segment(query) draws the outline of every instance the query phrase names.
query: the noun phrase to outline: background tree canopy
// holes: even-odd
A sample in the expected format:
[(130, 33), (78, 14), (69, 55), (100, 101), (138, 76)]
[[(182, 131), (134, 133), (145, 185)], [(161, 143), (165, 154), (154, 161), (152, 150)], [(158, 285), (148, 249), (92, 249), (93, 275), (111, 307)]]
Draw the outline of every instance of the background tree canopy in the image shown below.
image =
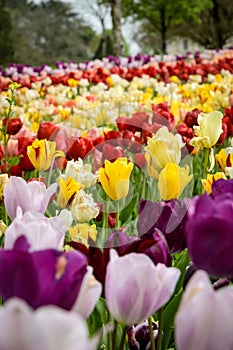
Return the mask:
[[(44, 0), (38, 3), (27, 0), (0, 0), (0, 64), (4, 65), (10, 62), (38, 65), (45, 63), (53, 64), (58, 60), (69, 62), (73, 61), (78, 62), (106, 56), (111, 54), (118, 55), (127, 55), (125, 40), (122, 34), (122, 23), (130, 22), (134, 24), (135, 32), (134, 38), (143, 53), (165, 53), (167, 41), (178, 35), (184, 37), (189, 38), (207, 48), (222, 48), (233, 35), (233, 27), (232, 23), (233, 13), (233, 0), (102, 0), (75, 0), (69, 2), (60, 0)], [(90, 13), (92, 21), (84, 21), (83, 16), (84, 12), (75, 8), (75, 4), (85, 4), (85, 11)], [(105, 23), (105, 12), (112, 18), (112, 30), (107, 29)], [(95, 20), (100, 23), (102, 33), (97, 34), (94, 28)]]

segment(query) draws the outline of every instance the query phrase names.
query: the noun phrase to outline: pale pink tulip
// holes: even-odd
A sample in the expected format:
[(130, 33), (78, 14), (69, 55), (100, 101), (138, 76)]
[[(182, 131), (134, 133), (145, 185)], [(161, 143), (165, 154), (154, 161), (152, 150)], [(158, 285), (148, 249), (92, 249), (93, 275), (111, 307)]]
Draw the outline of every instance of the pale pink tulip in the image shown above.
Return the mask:
[(45, 184), (41, 182), (37, 181), (32, 181), (28, 183), (23, 179), (21, 177), (11, 176), (9, 181), (6, 185), (4, 189), (4, 203), (9, 217), (13, 220), (16, 216), (18, 206), (21, 207), (23, 214), (27, 211), (32, 210), (44, 214), (49, 203), (51, 196), (56, 192), (57, 184), (52, 184), (47, 190)]
[(82, 315), (85, 318), (89, 317), (101, 295), (102, 289), (102, 284), (98, 281), (97, 281), (93, 275), (93, 269), (91, 266), (87, 266), (87, 271), (83, 279), (81, 287), (79, 292), (78, 297), (73, 307), (72, 306), (72, 310), (76, 311)]
[(169, 300), (173, 293), (180, 274), (180, 270), (171, 267), (169, 268), (162, 264), (155, 265), (149, 257), (144, 254), (131, 253), (121, 257), (120, 258), (115, 250), (111, 250), (110, 255), (111, 258), (108, 264), (105, 283), (105, 294), (108, 308), (110, 312), (116, 320), (121, 322), (127, 325), (131, 325), (139, 323), (150, 316), (158, 310)]
[(1, 307), (0, 312), (0, 326), (1, 330), (0, 335), (0, 349), (9, 350), (81, 350), (92, 350), (97, 349), (97, 345), (98, 341), (97, 336), (89, 340), (88, 332), (88, 328), (85, 322), (81, 316), (74, 312), (61, 309), (55, 306), (45, 306), (40, 308), (35, 311), (30, 308), (24, 301), (16, 298), (12, 298)]
[(8, 228), (5, 233), (4, 248), (7, 249), (13, 249), (16, 239), (22, 235), (26, 237), (30, 247), (29, 251), (32, 251), (46, 249), (51, 249), (62, 250), (63, 245), (65, 236), (65, 232), (67, 231), (68, 227), (65, 223), (62, 217), (58, 216), (47, 218), (42, 213), (28, 211), (22, 215), (22, 211), (20, 207), (18, 207), (17, 214), (16, 218), (12, 222)]
[(233, 300), (233, 286), (224, 287), (216, 291), (213, 288), (211, 284), (207, 273), (202, 270), (198, 270), (190, 280), (183, 295), (180, 306), (175, 319), (175, 341), (178, 350), (221, 350), (219, 349), (229, 350), (233, 350), (233, 335), (232, 331), (233, 327), (233, 314), (232, 310)]

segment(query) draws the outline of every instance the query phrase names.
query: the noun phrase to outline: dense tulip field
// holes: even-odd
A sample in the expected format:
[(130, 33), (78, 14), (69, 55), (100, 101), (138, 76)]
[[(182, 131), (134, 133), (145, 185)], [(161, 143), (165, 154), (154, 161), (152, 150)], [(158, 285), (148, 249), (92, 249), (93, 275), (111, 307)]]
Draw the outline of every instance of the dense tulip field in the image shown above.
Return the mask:
[(32, 67), (13, 63), (4, 68), (0, 66), (0, 202), (0, 250), (0, 350), (173, 350), (233, 350), (233, 255), (233, 50), (228, 49), (176, 56), (159, 56), (112, 57), (81, 63), (56, 62), (55, 66)]

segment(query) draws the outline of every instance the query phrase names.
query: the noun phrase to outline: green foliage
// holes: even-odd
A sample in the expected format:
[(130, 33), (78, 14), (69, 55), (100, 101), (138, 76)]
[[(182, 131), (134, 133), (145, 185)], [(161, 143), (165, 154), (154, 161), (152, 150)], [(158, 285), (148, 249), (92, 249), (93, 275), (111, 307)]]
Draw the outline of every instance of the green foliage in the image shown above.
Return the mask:
[(10, 15), (8, 11), (6, 10), (4, 1), (0, 0), (0, 64), (5, 64), (8, 62), (13, 60), (13, 46), (12, 41), (10, 37), (10, 32), (12, 27)]
[(145, 32), (149, 33), (153, 32), (160, 36), (160, 52), (165, 53), (166, 51), (166, 42), (168, 37), (172, 37), (174, 34), (173, 30), (176, 26), (188, 21), (192, 20), (197, 24), (200, 20), (200, 15), (206, 8), (210, 8), (212, 4), (211, 0), (204, 0), (200, 2), (199, 0), (191, 0), (188, 2), (185, 0), (179, 0), (175, 1), (171, 0), (140, 0), (142, 1), (134, 0), (122, 0), (123, 15), (127, 17), (130, 16), (137, 21), (141, 21)]
[(6, 0), (7, 7), (14, 25), (11, 31), (11, 37), (15, 53), (15, 62), (34, 65), (39, 65), (44, 63), (53, 64), (58, 60), (69, 62), (73, 60), (77, 62), (90, 59), (92, 58), (96, 49), (98, 42), (98, 37), (95, 33), (72, 8), (70, 4), (61, 1), (55, 0), (44, 1), (38, 4), (30, 3), (23, 1)]

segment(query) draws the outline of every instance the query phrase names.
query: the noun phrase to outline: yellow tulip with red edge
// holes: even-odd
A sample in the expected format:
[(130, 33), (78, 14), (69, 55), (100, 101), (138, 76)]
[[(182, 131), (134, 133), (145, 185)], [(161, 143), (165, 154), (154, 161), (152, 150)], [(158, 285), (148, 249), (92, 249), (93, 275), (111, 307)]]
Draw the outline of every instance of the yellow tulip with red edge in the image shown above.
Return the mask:
[(53, 158), (57, 157), (61, 157), (64, 156), (64, 152), (60, 150), (56, 150), (56, 142), (49, 141), (46, 139), (39, 140), (37, 138), (31, 145), (27, 147), (27, 154), (31, 162), (35, 168), (35, 169), (43, 171), (48, 170), (51, 165)]

